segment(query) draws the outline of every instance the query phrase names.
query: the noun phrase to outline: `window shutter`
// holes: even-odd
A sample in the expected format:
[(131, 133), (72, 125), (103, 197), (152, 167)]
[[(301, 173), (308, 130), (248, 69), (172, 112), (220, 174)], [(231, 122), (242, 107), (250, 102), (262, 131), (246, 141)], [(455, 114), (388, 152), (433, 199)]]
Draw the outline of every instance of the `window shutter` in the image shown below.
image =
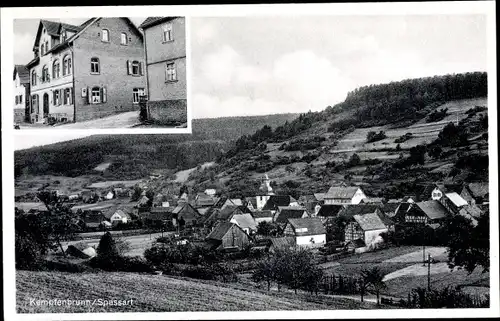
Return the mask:
[(70, 104), (71, 106), (74, 102), (74, 91), (72, 87), (70, 89)]
[(131, 63), (128, 59), (127, 62), (127, 73), (128, 75), (132, 74), (131, 67)]
[(103, 103), (106, 103), (107, 101), (107, 96), (106, 87), (102, 87), (102, 96), (101, 98)]
[(60, 89), (59, 98), (59, 105), (62, 105), (63, 99), (64, 89)]
[(144, 75), (143, 68), (143, 63), (142, 60), (139, 64), (139, 71), (140, 75)]

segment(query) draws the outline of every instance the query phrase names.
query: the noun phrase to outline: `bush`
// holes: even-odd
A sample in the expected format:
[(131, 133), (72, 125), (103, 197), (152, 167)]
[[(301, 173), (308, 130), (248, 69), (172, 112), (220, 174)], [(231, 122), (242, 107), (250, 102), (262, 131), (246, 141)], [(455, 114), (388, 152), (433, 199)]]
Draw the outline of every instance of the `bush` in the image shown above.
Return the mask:
[(407, 133), (399, 137), (394, 140), (394, 143), (402, 143), (412, 138), (413, 136), (413, 134), (411, 133)]
[(447, 114), (448, 108), (444, 108), (440, 110), (435, 110), (427, 116), (426, 121), (427, 122), (436, 122), (441, 120), (445, 118), (448, 113)]
[(386, 138), (386, 135), (384, 131), (380, 131), (379, 133), (373, 132), (375, 131), (372, 131), (368, 132), (366, 140), (368, 144), (369, 143), (382, 140)]
[(136, 272), (153, 272), (152, 266), (146, 261), (140, 257), (123, 257), (119, 256), (111, 257), (102, 257), (96, 256), (88, 261), (89, 266), (107, 271)]
[(102, 258), (106, 258), (108, 257), (110, 258), (119, 256), (119, 253), (118, 248), (110, 232), (106, 232), (101, 238), (99, 244), (97, 248), (97, 255)]

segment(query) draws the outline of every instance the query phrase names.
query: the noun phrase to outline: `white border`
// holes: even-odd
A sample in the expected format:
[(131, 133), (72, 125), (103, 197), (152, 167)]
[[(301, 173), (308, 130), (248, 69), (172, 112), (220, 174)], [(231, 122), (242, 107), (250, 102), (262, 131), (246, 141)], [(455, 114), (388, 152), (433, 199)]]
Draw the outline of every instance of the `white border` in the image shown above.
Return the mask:
[[(6, 319), (26, 320), (59, 319), (75, 320), (90, 319), (200, 319), (229, 319), (248, 318), (263, 319), (306, 318), (310, 319), (327, 318), (378, 318), (382, 317), (389, 318), (418, 316), (424, 318), (477, 317), (499, 316), (498, 243), (498, 162), (496, 110), (497, 97), (496, 88), (496, 47), (495, 2), (491, 1), (467, 2), (381, 3), (256, 5), (196, 6), (102, 7), (18, 8), (1, 9), (2, 63), (1, 67), (3, 84), (10, 84), (13, 64), (11, 47), (12, 43), (12, 18), (21, 18), (69, 16), (74, 17), (85, 17), (92, 16), (96, 9), (102, 16), (145, 16), (172, 15), (185, 16), (188, 22), (190, 17), (211, 16), (209, 17), (268, 15), (384, 15), (485, 14), (488, 18), (488, 69), (489, 89), (488, 98), (490, 127), (489, 131), (490, 189), (493, 193), (491, 199), (491, 270), (490, 274), (491, 304), (490, 309), (440, 309), (414, 310), (345, 310), (323, 311), (213, 312), (138, 313), (125, 313), (43, 314), (29, 315), (15, 314), (15, 281), (13, 241), (13, 202), (3, 202), (4, 231), (3, 235), (4, 253), (4, 270), (4, 303)], [(11, 112), (8, 108), (3, 108), (2, 162), (4, 199), (9, 200), (13, 198), (13, 134), (21, 133), (12, 129)], [(119, 134), (118, 130), (84, 130), (88, 134)], [(4, 91), (3, 87), (2, 106), (10, 106), (11, 100), (10, 90)], [(188, 115), (192, 114), (191, 106), (188, 102)], [(51, 133), (63, 134), (61, 130), (56, 131), (50, 130)], [(191, 79), (191, 67), (186, 71)], [(188, 80), (188, 100), (191, 94)], [(34, 130), (22, 131), (33, 135)], [(139, 134), (137, 129), (127, 133)], [(189, 28), (186, 27), (189, 39)], [(49, 129), (42, 132), (48, 133)]]

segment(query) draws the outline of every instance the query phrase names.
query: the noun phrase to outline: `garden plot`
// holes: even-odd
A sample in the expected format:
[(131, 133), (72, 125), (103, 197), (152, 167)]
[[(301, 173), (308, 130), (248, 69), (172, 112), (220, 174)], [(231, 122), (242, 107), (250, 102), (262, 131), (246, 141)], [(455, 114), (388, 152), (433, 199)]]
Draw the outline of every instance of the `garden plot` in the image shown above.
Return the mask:
[(97, 182), (92, 184), (87, 188), (108, 188), (114, 186), (120, 185), (124, 185), (126, 189), (134, 186), (139, 183), (143, 181), (141, 180), (117, 180), (115, 181), (111, 181)]
[[(385, 260), (382, 262), (389, 263), (413, 263), (422, 262), (423, 259), (422, 248), (419, 250), (409, 253), (391, 258)], [(426, 260), (429, 253), (432, 257), (436, 259), (446, 259), (446, 255), (447, 249), (446, 247), (426, 247), (425, 252)]]
[[(404, 276), (426, 276), (428, 273), (428, 264), (418, 263), (408, 267), (398, 270), (388, 274), (384, 277), (383, 281), (386, 281)], [(438, 262), (440, 263), (431, 264), (430, 271), (430, 275), (436, 274), (452, 272), (448, 266), (446, 262)]]

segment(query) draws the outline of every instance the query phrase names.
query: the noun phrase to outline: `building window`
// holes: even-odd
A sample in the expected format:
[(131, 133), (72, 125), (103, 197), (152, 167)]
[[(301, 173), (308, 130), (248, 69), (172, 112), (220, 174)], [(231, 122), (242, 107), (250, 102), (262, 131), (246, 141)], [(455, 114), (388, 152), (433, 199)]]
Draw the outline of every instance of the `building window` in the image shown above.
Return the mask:
[(43, 55), (45, 54), (45, 47), (43, 43), (41, 46), (41, 51), (40, 49), (41, 55)]
[(60, 91), (58, 90), (54, 90), (53, 93), (53, 105), (56, 106), (60, 105)]
[(19, 95), (19, 103), (22, 104), (23, 102), (23, 96), (21, 95)]
[(101, 92), (99, 87), (93, 87), (91, 91), (91, 103), (93, 104), (97, 104), (101, 102), (101, 97), (100, 92)]
[(50, 80), (48, 67), (45, 64), (42, 69), (42, 82), (49, 82)]
[(102, 41), (105, 42), (109, 42), (109, 30), (105, 29), (103, 29), (102, 32)]
[(63, 76), (70, 75), (72, 72), (72, 63), (71, 59), (69, 55), (66, 55), (63, 59)]
[(140, 63), (137, 61), (133, 61), (131, 64), (131, 74), (134, 75), (139, 75), (140, 73)]
[(121, 33), (121, 45), (126, 45), (128, 44), (128, 40), (127, 35), (126, 33)]
[(140, 99), (141, 98), (139, 97), (144, 95), (144, 88), (134, 88), (133, 91), (133, 103), (135, 104), (139, 103)]
[(176, 81), (177, 79), (176, 74), (175, 63), (167, 63), (166, 68), (166, 81)]
[(163, 27), (163, 42), (168, 42), (173, 40), (172, 28), (172, 24), (170, 22), (169, 24), (165, 24)]
[(60, 67), (59, 60), (56, 59), (53, 63), (53, 68), (52, 72), (53, 76), (53, 79), (56, 79), (60, 77)]
[(45, 42), (45, 52), (47, 53), (49, 50), (49, 44), (47, 40)]
[(63, 92), (63, 103), (66, 105), (71, 105), (72, 103), (72, 99), (71, 90), (73, 89), (69, 88), (65, 88)]
[(100, 66), (99, 59), (94, 57), (95, 58), (91, 58), (91, 73), (95, 74), (99, 74), (100, 72)]
[(37, 71), (33, 70), (31, 76), (31, 85), (33, 86), (37, 85), (36, 84), (37, 77), (36, 72)]

